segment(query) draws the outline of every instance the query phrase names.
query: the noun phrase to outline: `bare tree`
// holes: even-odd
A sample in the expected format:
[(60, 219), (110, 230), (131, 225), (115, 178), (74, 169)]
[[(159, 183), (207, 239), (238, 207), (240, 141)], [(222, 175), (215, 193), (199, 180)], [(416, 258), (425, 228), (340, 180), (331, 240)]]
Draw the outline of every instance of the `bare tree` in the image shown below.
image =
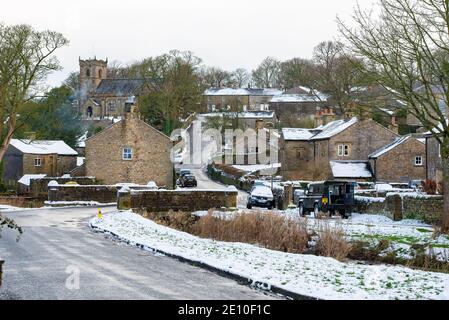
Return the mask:
[(252, 79), (255, 85), (260, 88), (274, 88), (279, 87), (279, 82), (280, 68), (281, 62), (271, 57), (266, 57), (262, 62), (252, 73)]
[(68, 44), (68, 40), (61, 34), (56, 32), (48, 31), (39, 32), (34, 30), (31, 26), (23, 25), (7, 26), (0, 23), (0, 160), (2, 159), (11, 139), (17, 127), (17, 114), (24, 104), (37, 96), (40, 90), (38, 86), (45, 80), (47, 75), (53, 71), (60, 69), (60, 65), (54, 54), (56, 50)]
[(339, 111), (343, 114), (347, 112), (348, 105), (352, 101), (351, 94), (351, 89), (359, 83), (361, 74), (360, 70), (363, 69), (363, 64), (357, 59), (346, 52), (343, 44), (339, 42), (329, 41), (319, 43), (314, 49), (314, 53), (313, 57), (315, 65), (309, 84), (311, 88), (321, 91), (330, 95), (335, 105), (339, 107)]
[(299, 86), (310, 86), (312, 77), (314, 70), (314, 65), (312, 61), (306, 59), (298, 58), (295, 58), (282, 62), (280, 68), (280, 74), (279, 81), (282, 87), (287, 88), (291, 88)]
[(229, 73), (229, 72), (216, 67), (206, 67), (201, 71), (201, 75), (200, 75), (202, 82), (203, 86), (208, 87), (219, 87), (228, 86), (232, 83), (231, 77), (231, 73)]
[(243, 68), (239, 68), (234, 71), (233, 71), (231, 75), (232, 81), (237, 87), (242, 88), (249, 84), (248, 83), (250, 79), (250, 76), (247, 70)]
[[(343, 21), (339, 20), (340, 31), (350, 45), (353, 52), (359, 57), (365, 60), (369, 68), (369, 74), (375, 82), (383, 87), (399, 100), (405, 103), (404, 109), (418, 119), (440, 144), (443, 168), (444, 209), (442, 221), (442, 227), (445, 232), (449, 232), (449, 129), (447, 115), (441, 108), (441, 103), (449, 104), (448, 88), (449, 84), (449, 62), (447, 58), (449, 54), (449, 0), (379, 0), (380, 13), (376, 14), (371, 11), (364, 11), (358, 6), (355, 10), (353, 17), (356, 27), (351, 27)], [(435, 87), (439, 88), (441, 96), (435, 95)]]

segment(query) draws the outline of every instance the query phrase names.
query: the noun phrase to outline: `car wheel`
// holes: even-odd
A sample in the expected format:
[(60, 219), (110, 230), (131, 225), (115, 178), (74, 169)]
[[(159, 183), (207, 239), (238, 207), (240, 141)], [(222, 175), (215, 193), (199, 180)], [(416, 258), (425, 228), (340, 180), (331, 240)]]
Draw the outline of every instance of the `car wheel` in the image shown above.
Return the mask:
[(300, 203), (298, 207), (299, 216), (303, 217), (305, 216), (305, 212), (304, 205), (303, 203)]
[(318, 204), (315, 204), (314, 207), (314, 212), (315, 218), (319, 213), (319, 208)]
[(251, 204), (247, 204), (247, 209), (252, 209), (252, 205)]

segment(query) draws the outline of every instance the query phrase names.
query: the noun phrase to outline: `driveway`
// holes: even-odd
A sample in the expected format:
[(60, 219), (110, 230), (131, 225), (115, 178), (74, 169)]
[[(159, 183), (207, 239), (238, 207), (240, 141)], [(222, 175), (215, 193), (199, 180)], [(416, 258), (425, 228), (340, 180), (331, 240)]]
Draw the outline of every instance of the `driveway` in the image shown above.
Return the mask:
[[(229, 279), (200, 268), (164, 256), (152, 254), (116, 241), (105, 235), (92, 232), (87, 224), (89, 219), (96, 214), (96, 208), (46, 209), (2, 213), (16, 220), (25, 230), (20, 242), (16, 242), (16, 232), (4, 229), (0, 241), (0, 255), (6, 262), (4, 266), (3, 285), (0, 289), (0, 299), (177, 299), (249, 299), (273, 299), (278, 297), (255, 290)], [(103, 214), (116, 208), (103, 208)]]

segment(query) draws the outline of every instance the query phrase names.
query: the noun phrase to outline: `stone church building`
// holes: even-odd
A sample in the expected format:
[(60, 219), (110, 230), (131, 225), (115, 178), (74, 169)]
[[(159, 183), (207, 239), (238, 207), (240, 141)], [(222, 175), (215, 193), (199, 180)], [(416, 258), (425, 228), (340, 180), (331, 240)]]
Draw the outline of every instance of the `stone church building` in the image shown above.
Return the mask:
[(80, 112), (85, 120), (100, 120), (106, 118), (121, 118), (124, 113), (126, 103), (133, 104), (137, 104), (139, 95), (144, 92), (146, 87), (144, 79), (134, 79), (108, 78), (108, 60), (99, 60), (95, 58), (86, 60), (79, 60), (80, 72), (80, 94), (78, 107)]

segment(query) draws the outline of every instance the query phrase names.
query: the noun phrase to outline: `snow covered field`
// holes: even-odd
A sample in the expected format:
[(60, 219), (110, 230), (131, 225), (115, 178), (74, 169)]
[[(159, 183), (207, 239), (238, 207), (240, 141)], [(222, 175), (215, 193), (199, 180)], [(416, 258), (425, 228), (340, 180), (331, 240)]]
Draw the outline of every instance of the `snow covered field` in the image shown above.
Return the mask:
[[(449, 299), (449, 275), (445, 274), (413, 270), (403, 267), (379, 265), (368, 265), (352, 263), (341, 263), (334, 259), (308, 255), (292, 254), (269, 250), (248, 244), (219, 242), (207, 239), (203, 239), (159, 225), (129, 211), (119, 212), (104, 215), (102, 219), (94, 218), (90, 222), (93, 227), (115, 234), (122, 238), (145, 246), (149, 249), (155, 249), (196, 261), (264, 283), (282, 288), (299, 294), (326, 299)], [(351, 223), (354, 227), (358, 225), (362, 228), (366, 228), (366, 218), (355, 216)], [(426, 228), (423, 224), (403, 223), (404, 228), (408, 224), (414, 228), (420, 226)], [(385, 230), (396, 227), (385, 221), (384, 225)], [(402, 230), (400, 225), (396, 225), (397, 230)], [(371, 218), (377, 220), (381, 218)]]

